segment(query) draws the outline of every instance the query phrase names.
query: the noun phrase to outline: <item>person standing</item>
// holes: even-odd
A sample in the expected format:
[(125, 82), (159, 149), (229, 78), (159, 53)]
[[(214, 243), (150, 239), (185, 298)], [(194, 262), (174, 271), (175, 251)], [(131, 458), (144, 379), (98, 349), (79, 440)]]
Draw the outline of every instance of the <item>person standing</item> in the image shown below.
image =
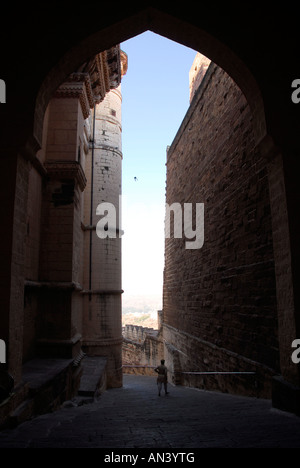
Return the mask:
[(158, 374), (157, 378), (158, 392), (158, 396), (160, 396), (162, 387), (162, 383), (164, 386), (165, 394), (166, 396), (169, 392), (167, 390), (168, 381), (167, 374), (167, 368), (165, 365), (165, 360), (162, 359), (161, 361), (161, 365), (160, 365), (154, 369), (157, 374)]

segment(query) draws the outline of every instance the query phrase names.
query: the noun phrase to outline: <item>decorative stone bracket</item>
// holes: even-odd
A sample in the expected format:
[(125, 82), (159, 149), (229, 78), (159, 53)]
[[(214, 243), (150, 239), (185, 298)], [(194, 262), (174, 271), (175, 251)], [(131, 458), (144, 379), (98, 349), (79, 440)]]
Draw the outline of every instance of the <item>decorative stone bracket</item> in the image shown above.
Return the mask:
[(45, 165), (48, 175), (51, 179), (64, 180), (74, 180), (79, 186), (82, 192), (85, 189), (87, 181), (83, 170), (81, 164), (77, 161), (61, 161), (55, 160), (53, 161), (46, 161)]
[(97, 55), (88, 62), (84, 63), (77, 71), (71, 74), (65, 82), (61, 84), (55, 93), (55, 97), (60, 98), (77, 98), (80, 102), (84, 118), (88, 118), (90, 111), (95, 105), (103, 100), (107, 92), (116, 87), (121, 83), (121, 77), (127, 72), (127, 55), (119, 50), (121, 46), (117, 45)]

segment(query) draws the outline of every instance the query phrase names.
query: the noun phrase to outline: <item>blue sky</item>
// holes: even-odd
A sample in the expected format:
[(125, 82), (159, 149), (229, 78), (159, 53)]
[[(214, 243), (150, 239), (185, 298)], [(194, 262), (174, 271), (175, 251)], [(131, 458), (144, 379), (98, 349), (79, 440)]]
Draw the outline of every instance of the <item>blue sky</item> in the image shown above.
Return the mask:
[(123, 163), (122, 171), (123, 215), (123, 228), (125, 232), (122, 242), (123, 258), (123, 284), (124, 294), (161, 294), (164, 258), (164, 214), (166, 171), (166, 149), (172, 142), (189, 106), (189, 72), (196, 54), (193, 50), (148, 31), (121, 44), (121, 48), (128, 56), (128, 70), (122, 81), (122, 141)]

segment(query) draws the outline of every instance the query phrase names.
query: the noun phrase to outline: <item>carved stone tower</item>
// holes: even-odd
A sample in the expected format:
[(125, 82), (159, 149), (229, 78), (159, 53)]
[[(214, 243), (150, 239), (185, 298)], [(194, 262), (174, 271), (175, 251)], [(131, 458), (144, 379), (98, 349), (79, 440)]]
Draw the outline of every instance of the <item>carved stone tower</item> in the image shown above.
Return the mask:
[[(92, 123), (92, 138), (88, 158), (90, 169), (87, 175), (87, 187), (84, 206), (84, 215), (85, 225), (90, 227), (85, 232), (84, 267), (84, 284), (83, 349), (89, 356), (102, 356), (107, 358), (107, 365), (106, 370), (108, 387), (118, 387), (122, 385), (122, 357), (121, 298), (122, 291), (121, 278), (121, 239), (119, 221), (119, 198), (121, 194), (122, 143), (121, 106), (122, 100), (121, 85), (108, 93), (102, 102), (96, 106)], [(101, 218), (96, 212), (98, 206), (105, 203), (110, 203), (116, 208), (115, 227), (116, 237), (108, 229), (106, 238), (99, 238), (96, 231), (96, 226)], [(122, 76), (127, 72), (127, 55), (121, 51), (121, 72)]]

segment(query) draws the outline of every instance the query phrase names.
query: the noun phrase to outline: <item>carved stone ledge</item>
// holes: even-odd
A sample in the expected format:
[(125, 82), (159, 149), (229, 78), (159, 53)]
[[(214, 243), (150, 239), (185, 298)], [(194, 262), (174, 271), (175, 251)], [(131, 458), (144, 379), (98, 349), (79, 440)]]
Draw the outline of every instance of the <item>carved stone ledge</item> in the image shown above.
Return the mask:
[(42, 281), (38, 281), (24, 280), (24, 285), (26, 289), (46, 289), (66, 291), (82, 291), (82, 287), (79, 283), (73, 282), (68, 282)]
[(93, 107), (94, 103), (91, 88), (89, 75), (85, 73), (73, 73), (68, 79), (68, 80), (61, 85), (56, 91), (54, 96), (57, 98), (74, 98), (79, 99), (81, 106), (84, 118), (88, 118), (90, 111), (90, 107)]
[(123, 341), (123, 336), (119, 337), (111, 338), (101, 338), (98, 340), (84, 340), (82, 344), (83, 348), (86, 347), (101, 347), (118, 345), (122, 345)]
[(55, 94), (55, 98), (77, 98), (80, 102), (84, 118), (88, 118), (90, 111), (95, 105), (103, 100), (107, 92), (116, 87), (120, 84), (122, 76), (126, 73), (127, 67), (127, 57), (125, 53), (122, 53), (122, 71), (121, 67), (120, 46), (118, 45), (98, 54), (88, 62), (83, 64), (77, 71), (71, 74), (68, 78), (57, 90)]
[(82, 289), (81, 294), (86, 295), (120, 295), (124, 293), (125, 292), (121, 289), (114, 290), (110, 289), (104, 290), (106, 289), (94, 289), (92, 290), (83, 290)]
[(86, 186), (87, 180), (81, 165), (78, 161), (62, 161), (55, 160), (51, 161), (46, 161), (45, 165), (49, 178), (60, 180), (64, 179), (69, 180), (71, 179), (78, 183), (79, 186), (82, 192)]

